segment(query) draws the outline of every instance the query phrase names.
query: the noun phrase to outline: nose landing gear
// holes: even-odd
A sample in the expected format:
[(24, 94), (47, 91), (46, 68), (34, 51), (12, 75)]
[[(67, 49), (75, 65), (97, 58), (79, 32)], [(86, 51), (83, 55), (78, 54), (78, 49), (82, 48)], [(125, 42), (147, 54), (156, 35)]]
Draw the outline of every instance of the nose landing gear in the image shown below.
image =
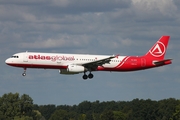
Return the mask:
[(26, 76), (26, 68), (24, 68), (24, 73), (23, 71), (22, 76)]

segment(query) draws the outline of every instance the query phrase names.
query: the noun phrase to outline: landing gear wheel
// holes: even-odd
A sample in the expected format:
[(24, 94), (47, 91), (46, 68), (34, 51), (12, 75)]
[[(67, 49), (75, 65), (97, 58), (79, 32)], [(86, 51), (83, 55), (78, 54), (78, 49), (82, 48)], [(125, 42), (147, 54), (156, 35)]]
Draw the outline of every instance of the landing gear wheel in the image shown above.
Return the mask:
[(22, 76), (26, 76), (26, 73), (23, 73)]
[(89, 79), (92, 79), (94, 76), (91, 72), (88, 76)]
[(88, 77), (85, 73), (82, 78), (83, 78), (85, 81)]

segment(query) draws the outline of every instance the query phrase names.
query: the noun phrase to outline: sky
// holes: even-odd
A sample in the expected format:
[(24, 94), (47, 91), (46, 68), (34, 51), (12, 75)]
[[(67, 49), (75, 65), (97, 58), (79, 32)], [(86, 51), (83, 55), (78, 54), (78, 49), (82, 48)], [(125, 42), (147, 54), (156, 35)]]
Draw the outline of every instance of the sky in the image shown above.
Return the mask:
[[(22, 0), (1, 0), (0, 3), (0, 96), (6, 93), (14, 93), (27, 94), (33, 99), (34, 104), (43, 105), (51, 104), (60, 105), (71, 105), (78, 104), (84, 101), (94, 101), (99, 100), (100, 102), (105, 101), (130, 101), (137, 98), (142, 99), (147, 99), (158, 100), (170, 98), (180, 99), (180, 40), (180, 0), (90, 0)], [(171, 37), (165, 58), (172, 58), (173, 60), (171, 65), (141, 71), (131, 72), (93, 72), (94, 76), (92, 80), (83, 81), (82, 74), (74, 75), (61, 75), (58, 70), (31, 69), (27, 69), (27, 74), (24, 78), (22, 75), (24, 69), (12, 67), (5, 64), (5, 60), (15, 53), (28, 51), (35, 52), (43, 52), (74, 53), (96, 54), (111, 55), (115, 54), (126, 55), (144, 55), (151, 47), (162, 35), (170, 35)]]

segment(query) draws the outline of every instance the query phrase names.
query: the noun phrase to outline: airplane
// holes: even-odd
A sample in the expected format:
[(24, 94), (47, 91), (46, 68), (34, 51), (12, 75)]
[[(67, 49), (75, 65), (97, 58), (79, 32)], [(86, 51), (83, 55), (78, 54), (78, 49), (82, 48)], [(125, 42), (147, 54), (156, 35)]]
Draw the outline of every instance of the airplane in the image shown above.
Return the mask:
[[(51, 53), (29, 52), (25, 52), (17, 53), (13, 55), (5, 61), (6, 64), (15, 67), (19, 67), (24, 69), (23, 76), (26, 76), (26, 69), (28, 68), (32, 68), (53, 69), (58, 69), (60, 74), (71, 75), (76, 74), (83, 73), (82, 77), (84, 80), (89, 79), (87, 78), (91, 79), (95, 76), (91, 72), (100, 71), (121, 72), (133, 71), (142, 70), (158, 67), (170, 64), (172, 63), (172, 59), (164, 59), (164, 58), (170, 37), (171, 36), (162, 36), (151, 48), (145, 55), (141, 56), (131, 56), (109, 55), (99, 55), (77, 54), (73, 54), (55, 53)], [(85, 73), (89, 73), (88, 75)]]

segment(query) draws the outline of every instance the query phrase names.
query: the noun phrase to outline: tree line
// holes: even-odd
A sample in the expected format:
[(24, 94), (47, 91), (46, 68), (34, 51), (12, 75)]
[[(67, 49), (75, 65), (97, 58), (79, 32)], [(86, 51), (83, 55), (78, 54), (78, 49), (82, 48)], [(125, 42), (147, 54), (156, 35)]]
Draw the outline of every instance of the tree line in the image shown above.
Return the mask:
[(180, 100), (175, 99), (173, 98), (165, 99), (157, 101), (149, 99), (145, 100), (141, 99), (135, 99), (131, 101), (113, 101), (101, 102), (97, 100), (97, 101), (92, 102), (88, 101), (84, 101), (80, 103), (77, 105), (50, 105), (52, 104), (46, 105), (41, 105), (33, 104), (33, 99), (28, 95), (27, 94), (19, 95), (19, 93), (7, 93), (9, 94), (4, 94), (0, 99), (0, 120), (180, 120)]

